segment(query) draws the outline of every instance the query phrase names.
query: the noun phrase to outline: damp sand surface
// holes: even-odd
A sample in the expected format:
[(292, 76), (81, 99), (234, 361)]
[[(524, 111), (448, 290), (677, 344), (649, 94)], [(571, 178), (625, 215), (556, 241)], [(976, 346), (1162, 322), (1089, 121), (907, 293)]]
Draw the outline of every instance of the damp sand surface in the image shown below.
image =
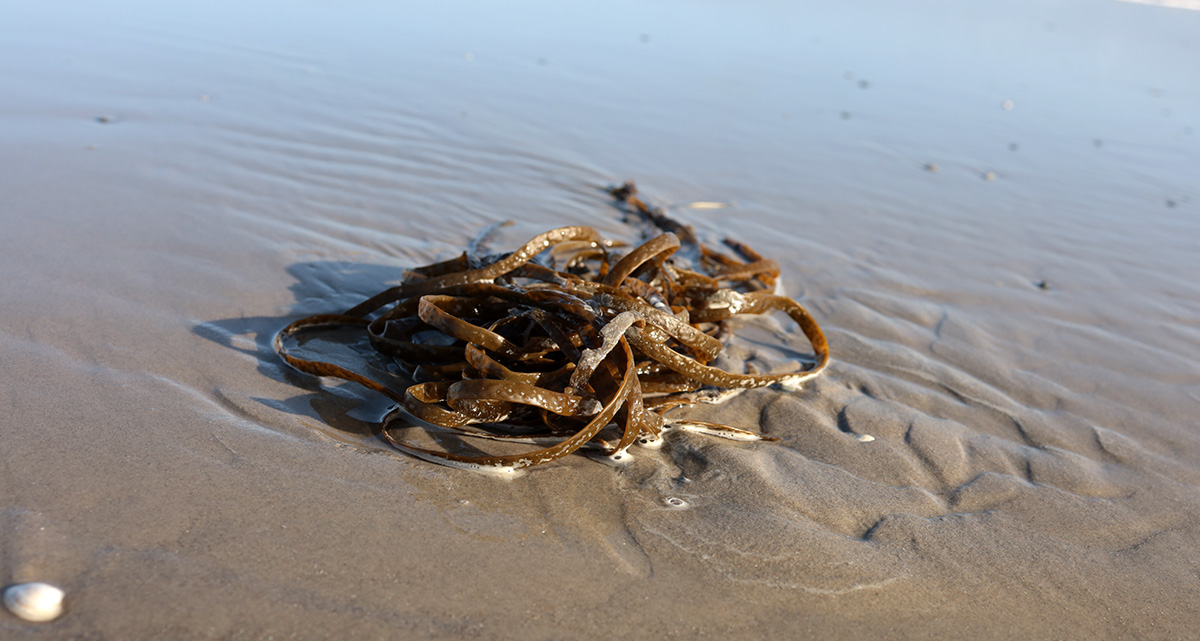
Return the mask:
[[(1122, 2), (869, 4), (848, 10), (825, 3), (625, 3), (583, 10), (552, 3), (440, 3), (430, 8), (300, 3), (165, 8), (117, 1), (56, 9), (8, 5), (0, 31), (0, 346), (6, 374), (0, 389), (0, 582), (48, 581), (66, 590), (65, 614), (54, 623), (28, 624), (0, 611), (4, 639), (79, 638), (730, 638), (1187, 638), (1200, 628), (1200, 182), (1200, 10)], [(388, 450), (373, 434), (388, 404), (355, 385), (309, 379), (285, 369), (269, 349), (273, 332), (299, 316), (348, 308), (416, 266), (455, 255), (487, 224), (511, 218), (497, 250), (555, 226), (584, 223), (632, 243), (648, 230), (623, 218), (599, 189), (628, 179), (711, 242), (731, 235), (781, 263), (786, 291), (809, 307), (829, 336), (834, 364), (803, 391), (757, 390), (687, 415), (763, 432), (781, 441), (745, 444), (682, 432), (620, 467), (577, 455), (506, 480), (431, 465)], [(794, 327), (765, 323), (730, 344), (730, 363), (785, 368), (808, 348)]]

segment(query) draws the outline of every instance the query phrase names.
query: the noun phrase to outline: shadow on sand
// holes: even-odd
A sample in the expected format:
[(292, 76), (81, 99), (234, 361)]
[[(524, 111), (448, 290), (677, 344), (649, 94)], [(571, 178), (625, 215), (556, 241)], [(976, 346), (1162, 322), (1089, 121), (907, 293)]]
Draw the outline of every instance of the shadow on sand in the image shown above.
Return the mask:
[[(380, 419), (390, 405), (390, 401), (356, 384), (341, 382), (331, 385), (322, 384), (322, 379), (295, 371), (281, 360), (273, 348), (273, 339), (277, 332), (295, 319), (314, 314), (340, 312), (401, 279), (402, 267), (346, 262), (319, 261), (294, 263), (287, 271), (297, 280), (290, 288), (295, 300), (287, 315), (242, 317), (201, 322), (191, 329), (194, 334), (257, 359), (257, 370), (263, 375), (306, 391), (283, 400), (252, 396), (254, 401), (281, 412), (315, 419), (336, 432), (329, 435), (338, 440), (355, 442), (376, 447), (388, 447), (379, 436)], [(347, 350), (378, 368), (386, 368), (379, 355), (371, 349), (363, 350), (354, 345), (345, 345)]]

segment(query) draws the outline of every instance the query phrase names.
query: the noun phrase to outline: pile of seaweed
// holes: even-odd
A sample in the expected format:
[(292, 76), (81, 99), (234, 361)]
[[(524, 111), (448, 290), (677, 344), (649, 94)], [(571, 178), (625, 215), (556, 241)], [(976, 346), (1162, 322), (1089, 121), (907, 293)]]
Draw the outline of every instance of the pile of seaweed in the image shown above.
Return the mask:
[[(664, 232), (627, 252), (621, 244), (605, 240), (590, 226), (563, 227), (538, 235), (513, 252), (484, 256), (469, 250), (456, 258), (407, 271), (400, 283), (339, 314), (321, 314), (294, 321), (278, 333), (273, 344), (284, 361), (301, 372), (357, 382), (398, 402), (382, 423), (381, 436), (401, 451), (438, 463), (480, 470), (507, 472), (552, 461), (588, 445), (618, 460), (632, 444), (658, 445), (665, 430), (678, 427), (744, 440), (767, 438), (738, 428), (663, 416), (677, 406), (721, 400), (727, 391), (779, 384), (790, 389), (822, 372), (829, 359), (827, 342), (817, 323), (796, 300), (773, 293), (780, 267), (740, 242), (724, 240), (737, 258), (699, 244), (694, 231), (641, 200), (632, 182), (607, 190), (626, 209)], [(801, 371), (783, 374), (734, 373), (711, 365), (721, 351), (728, 318), (783, 311), (800, 327), (814, 348), (813, 362)], [(365, 332), (373, 348), (394, 361), (413, 382), (401, 390), (334, 363), (300, 358), (284, 346), (299, 333), (332, 328)], [(536, 444), (541, 448), (523, 454), (469, 455), (414, 445), (397, 434), (411, 428), (477, 438)]]

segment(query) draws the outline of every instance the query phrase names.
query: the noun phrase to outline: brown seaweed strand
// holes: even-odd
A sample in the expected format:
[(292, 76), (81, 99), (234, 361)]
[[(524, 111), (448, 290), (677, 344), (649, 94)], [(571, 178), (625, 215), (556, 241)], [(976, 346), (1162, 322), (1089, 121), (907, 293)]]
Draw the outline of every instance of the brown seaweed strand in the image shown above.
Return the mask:
[(386, 426), (391, 422), (385, 417), (385, 429), (381, 432), (384, 438), (394, 446), (417, 457), (439, 463), (481, 471), (509, 473), (519, 469), (549, 462), (570, 454), (595, 437), (612, 419), (627, 397), (636, 378), (633, 355), (627, 341), (621, 340), (625, 360), (624, 374), (620, 385), (616, 392), (599, 413), (583, 428), (570, 437), (553, 446), (525, 454), (489, 456), (466, 456), (418, 447), (397, 439), (391, 435)]

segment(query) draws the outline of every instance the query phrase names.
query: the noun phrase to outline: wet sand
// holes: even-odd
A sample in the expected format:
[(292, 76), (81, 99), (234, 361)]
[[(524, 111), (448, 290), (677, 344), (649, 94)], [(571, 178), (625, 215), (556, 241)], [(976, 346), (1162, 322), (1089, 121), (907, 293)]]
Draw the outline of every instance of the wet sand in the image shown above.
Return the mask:
[[(119, 2), (67, 11), (10, 6), (0, 37), (0, 267), (0, 344), (6, 368), (0, 461), (0, 582), (49, 581), (67, 590), (66, 615), (51, 624), (27, 624), (0, 610), (0, 635), (7, 639), (70, 638), (656, 638), (1191, 638), (1200, 627), (1200, 263), (1200, 201), (1194, 169), (1200, 165), (1200, 11), (1117, 2), (835, 7), (676, 3), (583, 10), (533, 4), (340, 11), (318, 6), (207, 7), (183, 13)], [(349, 307), (398, 279), (403, 269), (456, 255), (487, 223), (513, 218), (510, 245), (554, 225), (591, 224), (613, 238), (637, 241), (645, 230), (625, 221), (599, 188), (628, 179), (712, 241), (732, 234), (782, 264), (785, 290), (811, 309), (830, 339), (834, 364), (803, 391), (758, 390), (689, 415), (768, 433), (781, 442), (743, 444), (686, 433), (618, 468), (577, 454), (508, 481), (432, 465), (391, 451), (372, 434), (388, 403), (358, 387), (294, 374), (271, 353), (270, 337), (292, 318)], [(779, 367), (807, 348), (803, 336), (784, 326), (753, 331), (729, 346), (734, 358)], [(691, 201), (731, 202), (729, 209), (685, 209)]]

